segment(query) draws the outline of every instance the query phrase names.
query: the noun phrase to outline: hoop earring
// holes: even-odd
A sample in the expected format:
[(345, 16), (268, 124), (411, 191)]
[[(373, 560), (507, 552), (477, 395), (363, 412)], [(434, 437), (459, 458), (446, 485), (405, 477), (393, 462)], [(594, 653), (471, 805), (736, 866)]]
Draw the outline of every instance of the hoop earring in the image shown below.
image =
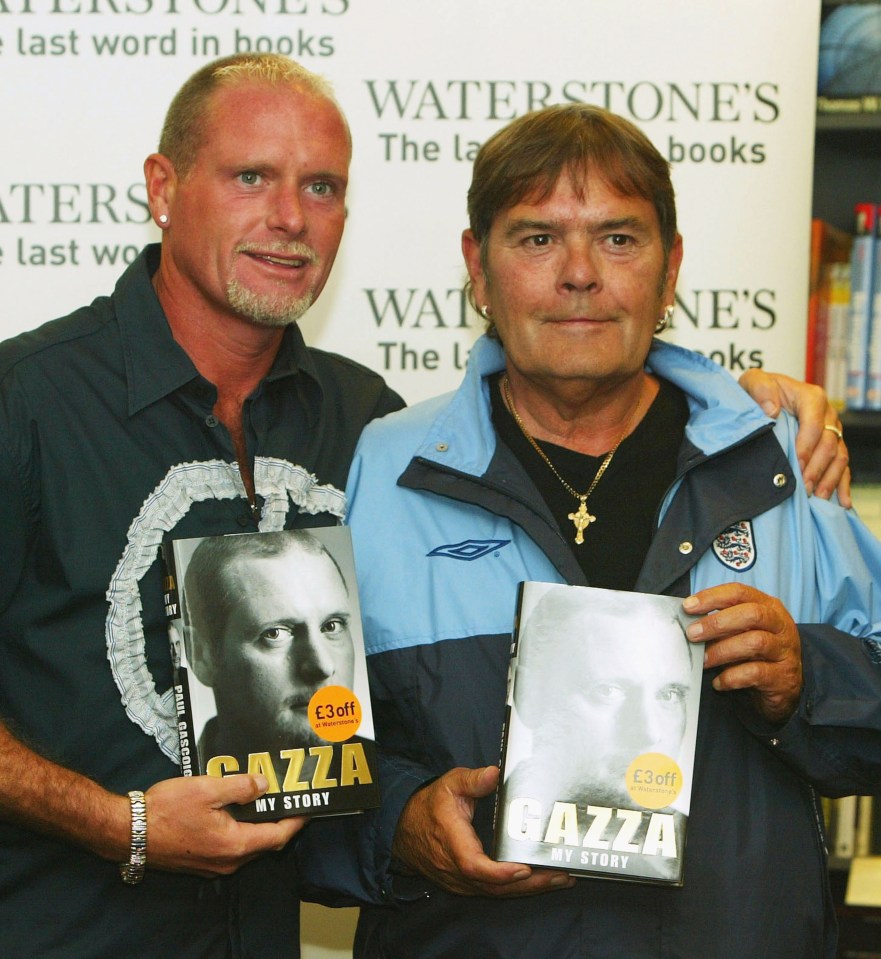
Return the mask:
[(672, 304), (665, 307), (664, 315), (658, 322), (653, 333), (657, 335), (663, 332), (671, 325), (674, 311), (674, 307)]

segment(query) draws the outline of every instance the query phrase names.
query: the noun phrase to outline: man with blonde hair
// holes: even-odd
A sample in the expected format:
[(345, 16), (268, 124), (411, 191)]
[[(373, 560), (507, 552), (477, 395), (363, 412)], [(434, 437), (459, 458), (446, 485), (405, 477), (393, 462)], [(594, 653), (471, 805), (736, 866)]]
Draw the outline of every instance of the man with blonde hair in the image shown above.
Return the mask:
[(289, 841), (305, 823), (301, 817), (259, 824), (237, 822), (223, 807), (254, 800), (268, 786), (263, 776), (180, 777), (159, 545), (164, 538), (337, 524), (344, 511), (343, 489), (355, 443), (365, 422), (403, 405), (377, 375), (342, 357), (306, 347), (296, 322), (324, 288), (342, 236), (351, 146), (348, 126), (325, 81), (282, 56), (242, 55), (206, 65), (185, 83), (168, 112), (159, 150), (144, 162), (149, 206), (163, 243), (149, 246), (121, 277), (112, 296), (0, 346), (0, 504), (5, 570), (0, 597), (0, 921), (4, 954), (33, 959), (291, 957), (298, 955), (299, 918)]

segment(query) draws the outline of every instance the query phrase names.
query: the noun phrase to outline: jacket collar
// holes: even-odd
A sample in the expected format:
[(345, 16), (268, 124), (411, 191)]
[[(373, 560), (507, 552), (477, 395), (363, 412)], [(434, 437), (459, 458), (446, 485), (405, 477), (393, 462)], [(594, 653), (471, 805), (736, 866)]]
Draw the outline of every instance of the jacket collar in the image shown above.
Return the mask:
[[(721, 377), (716, 364), (696, 352), (655, 339), (646, 364), (648, 370), (666, 379), (683, 391), (689, 405), (690, 419), (686, 429), (686, 440), (704, 456), (710, 456), (743, 442), (758, 430), (774, 423), (737, 383), (732, 377)], [(486, 470), (496, 449), (496, 435), (491, 422), (489, 377), (505, 368), (505, 358), (501, 343), (484, 335), (475, 344), (471, 352), (462, 384), (432, 423), (423, 443), (416, 451), (416, 456), (476, 475), (482, 475)], [(475, 410), (480, 411), (475, 423)]]

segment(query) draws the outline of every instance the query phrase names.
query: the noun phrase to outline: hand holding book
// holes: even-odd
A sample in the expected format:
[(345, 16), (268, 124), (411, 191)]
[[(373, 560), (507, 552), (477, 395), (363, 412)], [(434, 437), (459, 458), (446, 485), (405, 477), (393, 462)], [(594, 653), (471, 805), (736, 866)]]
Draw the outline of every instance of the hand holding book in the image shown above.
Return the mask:
[(252, 803), (265, 792), (267, 783), (264, 777), (244, 775), (221, 778), (206, 776), (183, 777), (161, 781), (146, 791), (147, 813), (149, 824), (147, 862), (150, 868), (195, 874), (208, 878), (232, 874), (241, 866), (266, 852), (281, 850), (306, 824), (308, 817), (292, 817), (275, 822), (255, 823), (238, 822), (228, 811), (231, 807)]
[(532, 895), (573, 885), (574, 879), (557, 871), (531, 868), (523, 864), (495, 861), (487, 856), (472, 825), (475, 801), (492, 794), (498, 783), (499, 769), (495, 765), (476, 769), (457, 768), (449, 771), (413, 794), (399, 820), (393, 848), (394, 858), (411, 872), (423, 875), (448, 892), (461, 895), (502, 897)]
[(783, 723), (792, 715), (798, 703), (803, 681), (800, 637), (793, 619), (779, 600), (744, 584), (728, 583), (704, 590), (683, 601), (683, 607), (688, 613), (704, 616), (687, 627), (688, 640), (705, 643), (705, 668), (720, 670), (713, 680), (714, 689), (721, 690), (751, 689), (758, 710), (768, 722)]

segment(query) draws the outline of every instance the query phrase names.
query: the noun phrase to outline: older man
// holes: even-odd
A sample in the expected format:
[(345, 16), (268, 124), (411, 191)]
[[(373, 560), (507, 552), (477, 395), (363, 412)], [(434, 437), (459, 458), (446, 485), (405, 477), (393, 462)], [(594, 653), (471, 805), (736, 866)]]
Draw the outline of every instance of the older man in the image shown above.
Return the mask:
[[(355, 953), (362, 957), (625, 957), (831, 959), (836, 951), (818, 794), (881, 791), (881, 547), (850, 511), (808, 494), (799, 475), (793, 425), (788, 416), (772, 422), (714, 363), (655, 338), (673, 299), (682, 253), (668, 164), (634, 126), (595, 107), (571, 104), (519, 118), (483, 145), (475, 164), (463, 248), (476, 304), (490, 321), (491, 333), (477, 344), (460, 390), (367, 427), (356, 455), (348, 489), (379, 739), (389, 754), (381, 814), (362, 835), (361, 873), (344, 884), (340, 862), (310, 875), (316, 885), (362, 896), (358, 879), (372, 878), (375, 906), (363, 910)], [(683, 889), (571, 877), (487, 857), (516, 587), (522, 579), (674, 594), (698, 620), (687, 631), (706, 659)]]

